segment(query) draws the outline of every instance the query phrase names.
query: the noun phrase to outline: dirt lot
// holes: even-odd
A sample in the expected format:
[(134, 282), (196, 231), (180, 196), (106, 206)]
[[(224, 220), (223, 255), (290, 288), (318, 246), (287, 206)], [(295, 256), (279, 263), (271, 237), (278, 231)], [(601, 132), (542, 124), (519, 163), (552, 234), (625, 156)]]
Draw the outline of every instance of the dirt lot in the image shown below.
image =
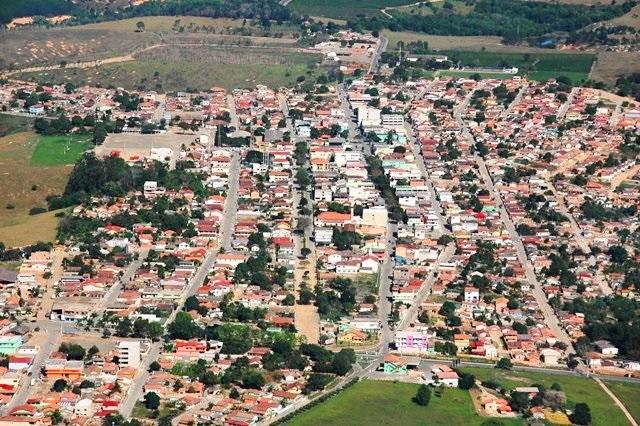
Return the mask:
[(187, 146), (194, 142), (198, 135), (168, 133), (164, 134), (144, 134), (130, 133), (121, 133), (119, 134), (110, 134), (102, 145), (98, 146), (94, 150), (97, 156), (106, 156), (111, 155), (115, 152), (119, 152), (120, 156), (127, 161), (131, 156), (149, 157), (153, 148), (168, 148), (173, 151), (172, 162), (174, 164), (178, 157), (182, 143)]

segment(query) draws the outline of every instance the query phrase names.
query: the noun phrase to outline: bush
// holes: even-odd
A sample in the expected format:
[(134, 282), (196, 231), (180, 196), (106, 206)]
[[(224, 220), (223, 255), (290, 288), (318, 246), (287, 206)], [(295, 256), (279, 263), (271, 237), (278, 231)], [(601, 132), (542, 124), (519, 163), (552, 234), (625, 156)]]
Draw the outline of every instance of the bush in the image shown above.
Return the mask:
[(423, 384), (418, 388), (416, 395), (413, 399), (413, 401), (417, 404), (422, 406), (426, 406), (429, 404), (431, 396), (431, 391), (430, 389), (427, 385)]
[(47, 212), (47, 209), (40, 207), (34, 207), (29, 210), (29, 215), (36, 215), (41, 214)]
[(495, 366), (495, 368), (503, 369), (507, 370), (511, 369), (513, 365), (510, 359), (508, 358), (501, 358), (497, 363)]
[(11, 210), (15, 209), (15, 205), (10, 203), (6, 204), (5, 208), (9, 210)]

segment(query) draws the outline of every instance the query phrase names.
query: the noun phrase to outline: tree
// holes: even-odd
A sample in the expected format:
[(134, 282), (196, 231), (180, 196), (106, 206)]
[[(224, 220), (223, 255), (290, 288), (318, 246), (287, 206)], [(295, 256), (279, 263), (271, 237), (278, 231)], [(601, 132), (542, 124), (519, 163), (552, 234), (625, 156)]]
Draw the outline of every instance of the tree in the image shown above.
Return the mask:
[(527, 393), (521, 392), (512, 392), (510, 399), (510, 405), (514, 410), (519, 412), (523, 412), (528, 409), (529, 403), (529, 398)]
[(502, 357), (497, 363), (495, 367), (496, 368), (502, 369), (509, 370), (512, 368), (512, 363), (510, 359), (508, 358)]
[(354, 357), (356, 357), (350, 353), (354, 350), (343, 349), (335, 355), (333, 360), (331, 364), (332, 371), (336, 374), (342, 376), (348, 373), (351, 369), (351, 364), (355, 361)]
[(53, 425), (56, 425), (63, 421), (63, 417), (59, 409), (56, 409), (51, 415), (51, 421)]
[(591, 423), (592, 417), (591, 419), (590, 407), (585, 403), (577, 403), (569, 419), (574, 423), (578, 425), (587, 425)]
[(144, 403), (146, 408), (152, 410), (158, 409), (160, 405), (160, 397), (154, 392), (149, 392), (145, 394), (144, 399)]
[(149, 371), (151, 372), (155, 371), (159, 371), (161, 369), (161, 365), (156, 361), (153, 361), (149, 366)]
[(68, 384), (66, 380), (62, 379), (57, 379), (52, 386), (52, 391), (57, 392), (62, 392), (67, 388)]
[(197, 325), (189, 314), (185, 312), (180, 312), (176, 315), (176, 319), (168, 327), (168, 333), (171, 338), (188, 340), (202, 335), (203, 330)]
[(418, 390), (413, 400), (416, 404), (423, 406), (427, 406), (429, 404), (431, 396), (431, 391), (430, 389), (427, 385), (423, 384), (418, 388)]
[(462, 373), (460, 376), (459, 384), (459, 388), (465, 390), (471, 389), (475, 384), (475, 376), (471, 374), (466, 373)]
[(136, 24), (136, 30), (139, 32), (143, 32), (145, 30), (145, 26), (144, 22), (140, 21), (139, 20)]

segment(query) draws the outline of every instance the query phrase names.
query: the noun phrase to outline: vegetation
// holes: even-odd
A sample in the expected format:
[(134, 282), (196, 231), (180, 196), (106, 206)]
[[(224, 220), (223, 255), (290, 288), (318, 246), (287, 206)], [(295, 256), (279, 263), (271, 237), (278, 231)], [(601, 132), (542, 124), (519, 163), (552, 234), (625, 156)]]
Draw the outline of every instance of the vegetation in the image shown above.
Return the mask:
[(70, 0), (48, 0), (45, 2), (38, 0), (4, 0), (0, 9), (0, 24), (4, 24), (8, 23), (17, 17), (34, 16), (47, 16), (62, 15), (72, 13), (77, 10), (77, 6)]
[(492, 383), (497, 387), (506, 391), (510, 391), (517, 387), (536, 385), (541, 385), (548, 389), (552, 389), (553, 384), (559, 385), (566, 396), (566, 405), (570, 410), (579, 403), (586, 403), (591, 408), (592, 425), (624, 425), (628, 424), (624, 415), (613, 403), (610, 398), (595, 381), (584, 377), (533, 372), (527, 372), (510, 370), (510, 371), (496, 369), (476, 367), (463, 367), (460, 371), (472, 374), (484, 383)]
[(360, 15), (367, 16), (379, 15), (382, 8), (387, 7), (400, 6), (413, 3), (413, 0), (361, 0), (357, 1), (343, 0), (293, 0), (289, 5), (290, 8), (303, 15), (315, 16), (342, 19), (346, 19)]
[(70, 165), (75, 163), (83, 154), (86, 151), (93, 147), (90, 134), (74, 134), (67, 136), (40, 136), (31, 160), (31, 164), (35, 166), (47, 166)]
[(638, 101), (640, 101), (640, 73), (636, 72), (628, 75), (622, 76), (616, 80), (615, 86), (619, 95), (624, 96), (629, 96), (634, 98)]
[(361, 18), (349, 22), (352, 27), (379, 30), (386, 28), (396, 31), (412, 31), (440, 35), (459, 35), (463, 36), (484, 35), (500, 35), (506, 43), (515, 43), (528, 38), (537, 37), (552, 32), (561, 31), (572, 32), (592, 23), (608, 20), (629, 12), (636, 3), (631, 1), (625, 3), (608, 6), (590, 6), (548, 3), (544, 2), (529, 2), (521, 0), (480, 0), (474, 4), (473, 10), (462, 13), (452, 13), (448, 11), (432, 14), (411, 14), (393, 10), (393, 19), (386, 16)]
[[(293, 426), (304, 425), (325, 425), (329, 424), (338, 425), (347, 424), (351, 425), (396, 424), (431, 425), (449, 425), (454, 424), (477, 425), (483, 424), (487, 419), (476, 414), (468, 392), (457, 389), (447, 389), (441, 397), (432, 397), (429, 405), (425, 407), (415, 404), (412, 400), (420, 386), (415, 384), (386, 381), (375, 381), (365, 380), (359, 382), (342, 392), (326, 401), (295, 417), (288, 424)], [(501, 424), (510, 425), (520, 424), (519, 420), (506, 420)]]

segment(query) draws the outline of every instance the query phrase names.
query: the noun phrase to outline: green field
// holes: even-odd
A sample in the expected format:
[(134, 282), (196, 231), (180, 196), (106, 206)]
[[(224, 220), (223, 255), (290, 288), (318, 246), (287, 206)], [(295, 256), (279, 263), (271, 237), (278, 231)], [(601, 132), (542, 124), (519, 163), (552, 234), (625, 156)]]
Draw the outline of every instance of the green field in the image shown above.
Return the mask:
[(516, 387), (537, 384), (543, 385), (548, 388), (554, 383), (558, 383), (566, 394), (569, 407), (579, 402), (585, 402), (590, 406), (593, 426), (613, 426), (618, 425), (622, 426), (628, 424), (624, 415), (614, 404), (610, 398), (595, 381), (583, 377), (558, 374), (501, 370), (493, 368), (465, 367), (462, 371), (474, 374), (479, 380), (493, 380), (509, 390)]
[(640, 383), (632, 383), (616, 381), (606, 381), (607, 386), (621, 401), (629, 411), (636, 421), (640, 422)]
[(372, 16), (380, 13), (380, 9), (387, 7), (396, 7), (415, 3), (415, 1), (409, 0), (293, 0), (289, 5), (289, 7), (300, 14), (312, 16), (319, 16), (340, 19), (347, 19), (354, 18), (358, 15), (365, 15)]
[(87, 134), (75, 135), (67, 136), (40, 136), (38, 142), (31, 158), (31, 165), (36, 166), (49, 166), (72, 165), (79, 159), (86, 150), (92, 148), (91, 135)]
[(438, 53), (446, 54), (451, 60), (460, 61), (461, 65), (469, 67), (489, 67), (493, 68), (512, 67), (518, 67), (520, 75), (527, 75), (534, 80), (544, 80), (564, 75), (572, 79), (575, 84), (587, 79), (592, 65), (596, 58), (595, 54), (573, 53), (518, 53), (477, 51), (446, 50)]
[[(442, 398), (432, 394), (430, 403), (426, 408), (411, 402), (418, 388), (416, 384), (382, 381), (372, 381), (366, 380), (358, 383), (335, 396), (292, 419), (287, 425), (297, 426), (320, 425), (478, 425), (487, 420), (476, 414), (469, 393), (458, 389), (446, 389)], [(522, 424), (517, 420), (503, 420), (502, 424), (509, 425)]]

